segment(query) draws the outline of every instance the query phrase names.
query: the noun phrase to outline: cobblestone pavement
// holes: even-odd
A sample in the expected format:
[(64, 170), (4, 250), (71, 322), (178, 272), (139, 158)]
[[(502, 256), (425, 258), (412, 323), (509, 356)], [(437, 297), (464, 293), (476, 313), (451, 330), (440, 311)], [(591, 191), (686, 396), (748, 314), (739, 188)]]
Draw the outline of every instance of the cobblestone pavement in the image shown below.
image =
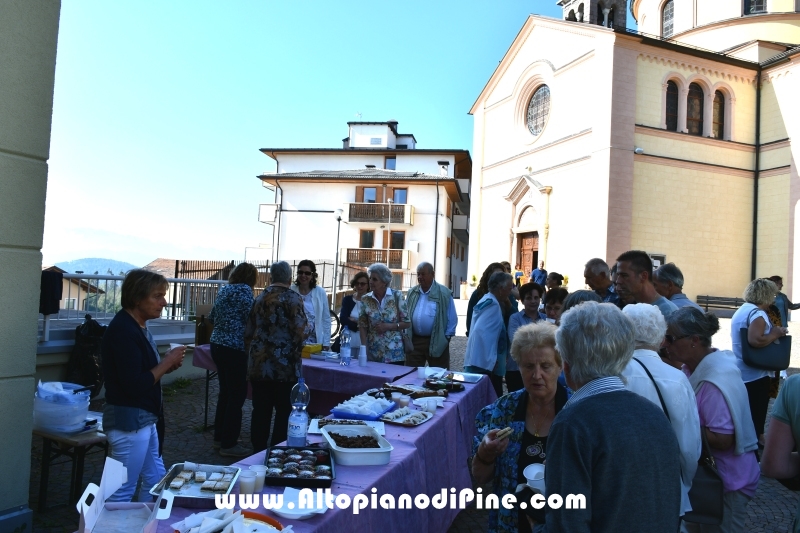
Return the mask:
[[(220, 457), (212, 448), (213, 432), (203, 430), (203, 411), (205, 380), (190, 380), (182, 380), (171, 386), (165, 388), (165, 405), (167, 432), (164, 454), (164, 460), (166, 467), (190, 457), (193, 461), (220, 464), (232, 464), (236, 459)], [(69, 485), (69, 463), (51, 467), (48, 495), (48, 502), (51, 508), (42, 513), (37, 512), (42, 440), (35, 437), (32, 446), (29, 504), (34, 511), (34, 531), (40, 533), (68, 533), (76, 530), (78, 523), (75, 507), (66, 504)], [(774, 480), (762, 478), (756, 496), (748, 505), (747, 532), (785, 532), (789, 530), (798, 505), (798, 495), (786, 489)], [(479, 511), (472, 507), (460, 512), (448, 533), (483, 532), (487, 530), (488, 511)], [(102, 453), (87, 456), (83, 483), (99, 483), (102, 472)], [(455, 337), (451, 344), (452, 367), (458, 369), (462, 368), (467, 337)], [(246, 401), (241, 440), (249, 444), (250, 430), (249, 424), (251, 407), (250, 401)], [(211, 384), (210, 420), (212, 420), (216, 394), (216, 379)]]

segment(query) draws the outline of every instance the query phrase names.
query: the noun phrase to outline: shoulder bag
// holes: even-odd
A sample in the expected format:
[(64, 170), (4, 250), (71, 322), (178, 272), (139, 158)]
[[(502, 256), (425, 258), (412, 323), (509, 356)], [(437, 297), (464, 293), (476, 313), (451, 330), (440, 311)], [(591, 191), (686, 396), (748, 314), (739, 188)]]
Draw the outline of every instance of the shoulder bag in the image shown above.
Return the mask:
[(791, 349), (791, 336), (787, 335), (776, 340), (764, 347), (756, 348), (750, 345), (748, 341), (748, 330), (753, 314), (759, 310), (754, 308), (748, 317), (747, 326), (739, 329), (740, 334), (742, 359), (745, 364), (751, 367), (764, 370), (777, 371), (788, 369), (790, 363)]
[[(702, 451), (688, 496), (692, 509), (683, 516), (684, 521), (696, 523), (714, 525), (722, 524), (723, 510), (723, 484), (706, 438), (705, 431), (701, 426)], [(645, 365), (637, 359), (633, 358), (644, 370), (654, 385), (663, 410), (668, 420), (671, 421), (668, 411), (656, 381)]]

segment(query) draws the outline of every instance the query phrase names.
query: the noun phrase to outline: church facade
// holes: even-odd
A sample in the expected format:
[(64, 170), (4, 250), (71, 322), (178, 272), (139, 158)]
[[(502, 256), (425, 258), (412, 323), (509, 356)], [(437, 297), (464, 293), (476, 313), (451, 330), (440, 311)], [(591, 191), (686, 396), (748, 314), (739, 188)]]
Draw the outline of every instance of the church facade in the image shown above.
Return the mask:
[[(625, 1), (561, 0), (565, 20), (530, 15), (470, 111), (474, 118), (472, 206), (468, 273), (479, 275), (490, 262), (507, 260), (528, 270), (543, 259), (548, 270), (570, 276), (569, 290), (583, 289), (584, 262), (593, 257), (605, 258), (610, 264), (625, 250), (640, 249), (649, 252), (657, 264), (674, 261), (686, 277), (684, 292), (689, 295), (739, 296), (752, 278), (781, 274), (792, 298), (792, 279), (800, 274), (800, 228), (796, 228), (800, 183), (798, 168), (800, 126), (800, 0), (720, 0), (712, 3), (695, 0), (634, 0), (629, 7)], [(623, 28), (628, 6), (638, 23), (638, 33)]]

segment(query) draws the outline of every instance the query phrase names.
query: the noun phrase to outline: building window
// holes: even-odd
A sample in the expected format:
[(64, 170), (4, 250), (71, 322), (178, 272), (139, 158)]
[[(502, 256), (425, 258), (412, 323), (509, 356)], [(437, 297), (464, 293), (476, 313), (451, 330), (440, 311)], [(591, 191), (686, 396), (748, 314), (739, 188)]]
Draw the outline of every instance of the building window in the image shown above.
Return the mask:
[(614, 26), (614, 19), (615, 13), (613, 7), (609, 12), (608, 16), (607, 25), (608, 28), (613, 28)]
[(379, 137), (373, 137), (371, 138), (370, 139), (370, 145), (381, 145), (382, 143), (382, 139)]
[(529, 103), (527, 111), (527, 125), (528, 129), (532, 135), (537, 136), (541, 133), (549, 116), (550, 98), (550, 91), (548, 85), (541, 85), (535, 92)]
[(689, 87), (687, 103), (687, 129), (689, 134), (694, 135), (702, 136), (703, 132), (704, 95), (701, 86), (693, 82)]
[(64, 309), (73, 310), (77, 309), (76, 308), (77, 299), (75, 298), (68, 298), (64, 299)]
[(396, 157), (394, 156), (387, 156), (385, 159), (385, 164), (384, 168), (390, 170), (396, 170)]
[(714, 96), (713, 107), (713, 119), (712, 136), (717, 139), (723, 139), (724, 133), (725, 98), (721, 91), (716, 91)]
[(463, 263), (464, 260), (464, 248), (462, 245), (460, 252), (460, 258)]
[(666, 95), (666, 129), (670, 131), (677, 131), (678, 113), (678, 103), (679, 93), (677, 85), (674, 81), (668, 81)]
[(668, 38), (672, 37), (673, 33), (674, 25), (674, 7), (673, 0), (669, 0), (663, 5), (662, 12), (662, 37)]
[(374, 247), (375, 230), (360, 230), (360, 239), (359, 248), (368, 248), (370, 249)]
[(363, 203), (376, 203), (377, 199), (377, 189), (374, 187), (365, 187), (364, 190)]
[(766, 12), (766, 0), (745, 0), (745, 14), (749, 14), (760, 13)]
[(404, 249), (405, 243), (405, 231), (392, 231), (390, 241), (390, 249)]
[(398, 189), (396, 187), (393, 191), (393, 204), (407, 204), (407, 189)]

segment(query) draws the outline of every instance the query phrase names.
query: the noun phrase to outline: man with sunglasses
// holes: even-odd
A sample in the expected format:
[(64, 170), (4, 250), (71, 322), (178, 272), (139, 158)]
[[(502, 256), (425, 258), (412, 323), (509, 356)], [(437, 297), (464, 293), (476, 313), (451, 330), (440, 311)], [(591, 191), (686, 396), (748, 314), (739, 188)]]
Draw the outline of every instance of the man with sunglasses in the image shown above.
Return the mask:
[(435, 281), (435, 274), (432, 264), (423, 261), (417, 268), (418, 285), (409, 290), (407, 297), (408, 311), (412, 321), (411, 334), (414, 351), (406, 355), (405, 366), (425, 366), (425, 364), (449, 369), (450, 360), (449, 341), (455, 334), (458, 319), (451, 291)]

